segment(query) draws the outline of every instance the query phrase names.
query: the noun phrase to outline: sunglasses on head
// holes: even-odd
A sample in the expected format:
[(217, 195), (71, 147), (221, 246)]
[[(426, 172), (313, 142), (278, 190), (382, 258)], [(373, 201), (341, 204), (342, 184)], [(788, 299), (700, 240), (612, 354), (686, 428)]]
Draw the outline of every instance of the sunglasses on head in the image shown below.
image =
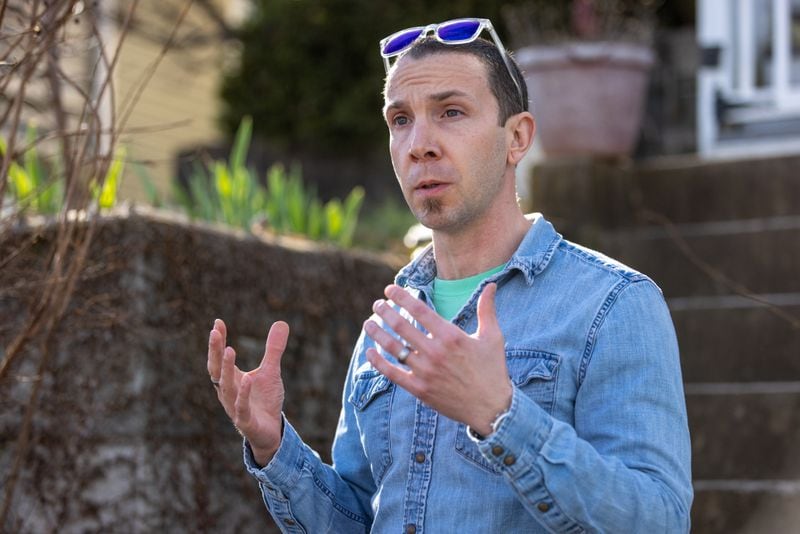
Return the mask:
[(444, 44), (456, 45), (474, 42), (484, 30), (488, 30), (506, 66), (510, 76), (522, 101), (523, 94), (519, 84), (514, 76), (510, 62), (504, 47), (493, 27), (490, 20), (478, 18), (464, 18), (451, 20), (437, 24), (410, 28), (393, 33), (380, 41), (380, 49), (387, 75), (390, 68), (389, 58), (398, 56), (413, 46), (413, 44), (427, 36), (431, 31), (438, 41)]

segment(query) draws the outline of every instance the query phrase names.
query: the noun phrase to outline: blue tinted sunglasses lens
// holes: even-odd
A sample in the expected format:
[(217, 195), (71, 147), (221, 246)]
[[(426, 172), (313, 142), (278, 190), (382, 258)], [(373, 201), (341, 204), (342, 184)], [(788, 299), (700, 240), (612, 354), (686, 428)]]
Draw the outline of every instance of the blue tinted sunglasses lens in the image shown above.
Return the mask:
[(471, 20), (463, 20), (441, 26), (437, 29), (437, 34), (440, 39), (444, 41), (459, 41), (468, 40), (474, 37), (481, 28), (481, 24), (479, 21)]
[(406, 48), (418, 38), (422, 34), (422, 29), (415, 29), (399, 34), (387, 42), (384, 46), (382, 52), (385, 55), (390, 56), (398, 53)]

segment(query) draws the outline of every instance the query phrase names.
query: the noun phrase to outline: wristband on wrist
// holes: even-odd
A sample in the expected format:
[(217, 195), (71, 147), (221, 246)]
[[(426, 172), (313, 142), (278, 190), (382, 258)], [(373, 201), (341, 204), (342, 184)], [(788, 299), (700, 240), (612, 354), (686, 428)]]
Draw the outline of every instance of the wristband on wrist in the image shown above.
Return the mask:
[[(509, 414), (510, 412), (510, 408), (503, 412), (497, 414), (495, 418), (490, 425), (492, 433), (488, 435), (494, 434), (499, 428), (502, 423)], [(483, 436), (474, 431), (468, 424), (466, 428), (467, 434), (473, 441), (481, 441), (485, 440), (487, 436)]]

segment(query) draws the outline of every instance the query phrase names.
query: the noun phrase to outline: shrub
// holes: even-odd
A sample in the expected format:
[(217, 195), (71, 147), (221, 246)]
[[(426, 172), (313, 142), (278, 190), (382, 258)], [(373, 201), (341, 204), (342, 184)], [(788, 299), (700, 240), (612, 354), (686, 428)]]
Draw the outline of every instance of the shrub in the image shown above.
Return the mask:
[(252, 133), (253, 124), (251, 117), (245, 117), (240, 124), (228, 161), (214, 161), (207, 169), (198, 163), (188, 181), (188, 192), (176, 187), (176, 196), (179, 203), (191, 217), (203, 220), (220, 222), (250, 231), (253, 225), (262, 221), (277, 233), (302, 235), (315, 240), (325, 240), (345, 247), (351, 244), (364, 196), (364, 189), (356, 186), (343, 201), (333, 199), (324, 204), (320, 201), (314, 188), (305, 186), (298, 167), (287, 172), (281, 164), (271, 167), (266, 176), (266, 187), (259, 181), (255, 173), (245, 165)]
[[(64, 174), (61, 163), (57, 157), (53, 159), (52, 164), (48, 164), (37, 149), (37, 132), (35, 127), (29, 125), (26, 132), (26, 147), (21, 157), (21, 162), (11, 161), (8, 172), (8, 195), (12, 203), (14, 211), (33, 213), (43, 215), (55, 215), (64, 208), (66, 192)], [(124, 167), (125, 151), (119, 147), (100, 185), (95, 179), (88, 184), (93, 204), (102, 210), (116, 206), (118, 189)], [(5, 158), (7, 147), (5, 139), (0, 138), (0, 158)]]

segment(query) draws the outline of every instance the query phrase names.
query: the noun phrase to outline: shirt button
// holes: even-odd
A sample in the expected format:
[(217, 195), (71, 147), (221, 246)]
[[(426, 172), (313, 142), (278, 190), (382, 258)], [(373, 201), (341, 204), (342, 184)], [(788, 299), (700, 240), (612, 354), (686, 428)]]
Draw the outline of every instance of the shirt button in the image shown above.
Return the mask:
[(512, 466), (516, 461), (516, 460), (515, 456), (510, 454), (504, 458), (503, 463), (507, 466)]
[(537, 506), (538, 510), (543, 513), (549, 511), (550, 507), (547, 503), (543, 502), (540, 502)]
[(500, 445), (497, 445), (493, 446), (491, 451), (494, 456), (499, 456), (503, 454), (505, 452), (503, 447), (499, 446)]
[(418, 463), (422, 463), (425, 461), (426, 457), (424, 453), (420, 452), (417, 452), (415, 456), (415, 461)]
[(416, 532), (416, 528), (414, 524), (408, 524), (405, 530), (406, 534), (415, 534)]
[(282, 521), (288, 526), (293, 526), (295, 525), (295, 521), (291, 519), (287, 518)]

